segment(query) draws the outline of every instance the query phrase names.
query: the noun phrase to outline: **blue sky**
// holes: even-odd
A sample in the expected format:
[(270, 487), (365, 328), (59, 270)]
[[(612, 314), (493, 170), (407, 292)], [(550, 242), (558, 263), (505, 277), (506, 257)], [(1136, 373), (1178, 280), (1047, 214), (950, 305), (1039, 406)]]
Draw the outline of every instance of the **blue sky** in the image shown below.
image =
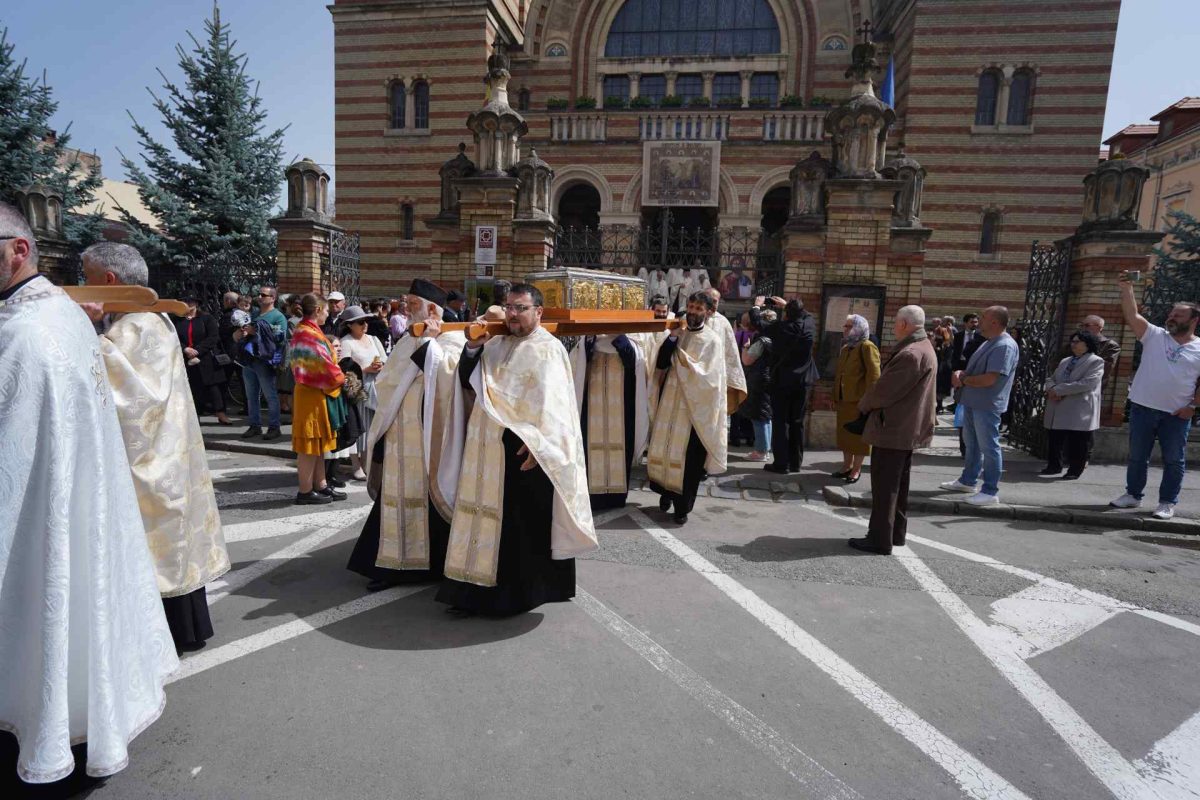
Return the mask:
[[(188, 43), (187, 30), (201, 37), (204, 19), (211, 14), (212, 0), (123, 0), (116, 2), (41, 0), (6, 0), (0, 13), (0, 27), (7, 27), (18, 58), (26, 58), (32, 71), (46, 71), (60, 105), (56, 121), (61, 129), (71, 122), (74, 146), (99, 152), (107, 177), (124, 178), (117, 150), (133, 156), (138, 150), (126, 109), (159, 134), (163, 134), (145, 87), (160, 88), (156, 67), (178, 79), (176, 43)], [(249, 60), (249, 73), (258, 80), (274, 126), (291, 125), (285, 136), (285, 160), (308, 155), (333, 172), (333, 130), (332, 23), (325, 3), (318, 0), (225, 0), (220, 11)], [(1200, 95), (1200, 77), (1195, 54), (1200, 52), (1200, 27), (1193, 23), (1197, 0), (1125, 0), (1121, 14), (1104, 134), (1105, 138), (1131, 122), (1141, 122), (1184, 95)]]

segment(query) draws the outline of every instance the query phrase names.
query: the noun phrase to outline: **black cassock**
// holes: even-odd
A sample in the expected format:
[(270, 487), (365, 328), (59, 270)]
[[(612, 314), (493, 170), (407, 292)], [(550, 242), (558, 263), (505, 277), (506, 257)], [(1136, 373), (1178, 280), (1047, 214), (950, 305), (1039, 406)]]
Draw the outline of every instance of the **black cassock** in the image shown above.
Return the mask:
[[(705, 467), (707, 452), (702, 441), (693, 427), (691, 428), (685, 456), (682, 493), (678, 494), (670, 491), (653, 481), (649, 482), (651, 490), (671, 500), (676, 515), (689, 514), (693, 508), (699, 485), (707, 475)], [(668, 337), (659, 350), (655, 368), (668, 371), (663, 381), (660, 391), (660, 398), (667, 381), (673, 379), (670, 370), (672, 359), (678, 345), (678, 339)]]
[[(346, 568), (369, 579), (396, 584), (418, 583), (442, 579), (450, 526), (438, 512), (432, 501), (428, 502), (428, 523), (430, 568), (425, 570), (396, 570), (376, 566), (380, 539), (382, 496), (376, 500), (360, 534)], [(427, 344), (415, 349), (410, 359), (423, 371)], [(372, 459), (377, 466), (383, 462), (386, 436), (376, 444)], [(434, 380), (437, 376), (426, 376), (426, 380)]]
[(165, 614), (176, 648), (185, 650), (194, 649), (214, 635), (207, 600), (205, 586), (180, 596), (162, 599)]
[[(637, 380), (635, 346), (623, 333), (611, 341), (624, 366), (623, 406), (625, 423), (624, 427), (626, 476), (626, 486), (628, 487), (632, 463), (639, 454), (632, 453), (636, 419), (636, 378)], [(627, 501), (628, 491), (621, 493), (590, 494), (590, 504), (594, 511), (625, 507)], [(585, 446), (585, 457), (587, 454), (588, 420), (588, 393), (585, 388), (581, 419), (581, 425)], [(590, 338), (585, 341), (587, 362), (590, 365), (594, 353), (595, 341)]]
[[(504, 498), (498, 558), (497, 585), (489, 588), (444, 577), (435, 599), (441, 603), (486, 616), (507, 616), (525, 612), (545, 603), (569, 601), (575, 594), (575, 559), (555, 560), (551, 558), (551, 530), (554, 495), (553, 484), (540, 466), (524, 472), (519, 468), (527, 456), (517, 454), (524, 443), (511, 431), (505, 428), (502, 438), (504, 453)], [(464, 350), (458, 369), (458, 376), (464, 387), (469, 387), (470, 377), (478, 365), (482, 353), (481, 349), (472, 355)]]

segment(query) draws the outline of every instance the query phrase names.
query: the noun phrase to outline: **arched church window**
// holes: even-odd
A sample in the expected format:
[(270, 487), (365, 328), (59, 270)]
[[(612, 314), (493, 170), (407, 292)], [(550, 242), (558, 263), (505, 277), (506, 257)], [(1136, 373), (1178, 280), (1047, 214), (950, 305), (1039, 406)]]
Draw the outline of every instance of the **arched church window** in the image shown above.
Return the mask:
[(429, 85), (425, 80), (420, 80), (415, 83), (413, 87), (414, 99), (414, 127), (418, 129), (429, 129)]
[(988, 69), (981, 74), (978, 82), (977, 105), (975, 117), (975, 124), (981, 126), (990, 126), (996, 124), (996, 108), (1001, 82), (1001, 76), (999, 71), (994, 69)]
[(1031, 124), (1031, 119), (1034, 79), (1034, 73), (1027, 69), (1021, 69), (1014, 73), (1010, 86), (1009, 100), (1006, 119), (1007, 124), (1022, 126)]
[(979, 250), (979, 254), (994, 254), (998, 252), (998, 241), (1001, 218), (1000, 211), (988, 211), (982, 216)]
[(406, 90), (403, 82), (398, 80), (392, 82), (389, 88), (390, 129), (404, 129), (406, 121)]
[(823, 44), (822, 49), (828, 51), (844, 51), (848, 47), (846, 39), (841, 36), (834, 35), (828, 38)]
[(608, 57), (698, 56), (740, 56), (760, 54), (776, 54), (781, 52), (781, 38), (779, 26), (767, 0), (627, 0), (615, 18), (609, 32), (604, 54)]
[(564, 44), (559, 43), (555, 43), (548, 46), (546, 53), (547, 57), (556, 58), (567, 57), (567, 50)]
[(401, 207), (401, 239), (405, 241), (412, 241), (415, 237), (415, 211), (413, 203), (404, 203)]

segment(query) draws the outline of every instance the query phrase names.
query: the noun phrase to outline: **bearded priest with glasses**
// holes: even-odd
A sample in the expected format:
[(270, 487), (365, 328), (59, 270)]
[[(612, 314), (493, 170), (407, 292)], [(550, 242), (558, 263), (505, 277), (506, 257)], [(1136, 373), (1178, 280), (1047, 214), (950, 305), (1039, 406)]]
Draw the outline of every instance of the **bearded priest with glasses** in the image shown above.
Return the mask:
[(517, 283), (507, 291), (504, 308), (507, 334), (493, 337), (485, 333), (468, 341), (458, 367), (458, 379), (439, 472), (442, 493), (454, 510), (443, 583), (435, 599), (449, 605), (451, 613), (506, 616), (525, 612), (545, 603), (567, 601), (575, 595), (575, 557), (597, 549), (589, 498), (585, 457), (569, 356), (563, 344), (541, 326), (543, 298), (537, 287)]

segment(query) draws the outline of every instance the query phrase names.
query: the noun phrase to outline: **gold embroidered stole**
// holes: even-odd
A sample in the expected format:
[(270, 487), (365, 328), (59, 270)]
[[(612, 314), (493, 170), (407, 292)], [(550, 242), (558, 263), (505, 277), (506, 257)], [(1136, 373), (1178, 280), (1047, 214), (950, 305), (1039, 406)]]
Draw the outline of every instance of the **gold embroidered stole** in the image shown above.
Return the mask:
[(686, 452), (692, 428), (691, 419), (680, 383), (673, 370), (669, 370), (664, 377), (665, 383), (656, 411), (648, 451), (648, 478), (668, 491), (676, 493), (682, 492)]
[(400, 411), (387, 433), (390, 446), (385, 447), (384, 478), (382, 489), (381, 530), (376, 566), (392, 569), (429, 569), (428, 480), (425, 469), (422, 418), (425, 376), (421, 373), (411, 383), (402, 402)]
[(504, 429), (480, 408), (475, 408), (468, 423), (466, 440), (444, 571), (446, 578), (488, 587), (496, 586), (504, 499), (504, 470), (505, 456), (502, 438)]
[(626, 431), (625, 398), (625, 365), (617, 353), (595, 352), (588, 366), (587, 386), (588, 414), (587, 447), (588, 481), (590, 494), (619, 494), (627, 492), (627, 462), (625, 448)]

